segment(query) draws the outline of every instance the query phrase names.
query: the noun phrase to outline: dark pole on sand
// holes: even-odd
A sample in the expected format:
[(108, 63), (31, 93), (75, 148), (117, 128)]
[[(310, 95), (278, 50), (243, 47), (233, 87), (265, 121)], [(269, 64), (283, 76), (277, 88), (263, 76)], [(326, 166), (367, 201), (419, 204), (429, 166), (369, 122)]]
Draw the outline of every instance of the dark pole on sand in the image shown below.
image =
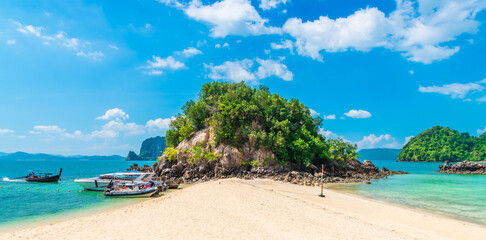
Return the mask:
[(320, 195), (317, 196), (321, 197), (325, 197), (325, 195), (323, 193), (323, 182), (324, 170), (323, 165), (321, 165), (322, 169), (321, 178), (321, 191)]

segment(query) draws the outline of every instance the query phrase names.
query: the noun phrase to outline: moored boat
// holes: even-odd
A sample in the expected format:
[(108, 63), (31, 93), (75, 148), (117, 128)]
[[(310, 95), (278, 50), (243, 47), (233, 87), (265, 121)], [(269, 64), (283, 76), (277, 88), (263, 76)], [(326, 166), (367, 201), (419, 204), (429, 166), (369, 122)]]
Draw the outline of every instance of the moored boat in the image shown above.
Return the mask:
[(86, 190), (91, 191), (104, 191), (111, 181), (116, 181), (123, 184), (144, 183), (144, 179), (149, 179), (152, 175), (152, 173), (147, 173), (136, 171), (129, 171), (127, 172), (120, 172), (103, 174), (98, 177), (89, 178), (75, 179), (74, 181), (80, 185)]
[(51, 173), (39, 173), (41, 172), (36, 173), (33, 171), (32, 171), (25, 177), (25, 181), (29, 182), (33, 182), (48, 183), (58, 182), (60, 178), (62, 172), (62, 168), (61, 167), (59, 174), (55, 175), (54, 175)]
[(112, 186), (111, 184), (106, 188), (109, 188), (104, 193), (105, 196), (110, 197), (150, 197), (155, 194), (157, 193), (158, 185), (154, 183), (156, 182), (151, 181), (147, 183), (128, 184), (114, 183)]

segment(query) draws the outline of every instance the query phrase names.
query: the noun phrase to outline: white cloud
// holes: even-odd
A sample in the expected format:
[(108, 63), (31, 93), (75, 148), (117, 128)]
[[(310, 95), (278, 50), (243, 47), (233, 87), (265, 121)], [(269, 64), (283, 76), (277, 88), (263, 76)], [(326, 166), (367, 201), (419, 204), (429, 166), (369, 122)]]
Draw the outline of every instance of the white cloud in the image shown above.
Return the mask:
[(448, 95), (452, 97), (453, 98), (458, 98), (462, 99), (466, 97), (469, 93), (478, 92), (484, 91), (484, 87), (476, 83), (468, 83), (464, 84), (460, 83), (451, 83), (453, 84), (448, 84), (441, 86), (432, 86), (426, 87), (420, 86), (418, 90), (421, 92), (426, 93), (438, 93), (444, 95)]
[(320, 114), (316, 111), (312, 109), (309, 109), (311, 116), (319, 116)]
[(486, 127), (483, 129), (479, 129), (477, 130), (477, 134), (480, 135), (486, 132)]
[(154, 132), (162, 130), (166, 130), (169, 129), (169, 125), (171, 121), (175, 119), (175, 117), (171, 117), (173, 118), (168, 118), (164, 119), (160, 118), (153, 120), (151, 120), (147, 121), (146, 125), (145, 125), (149, 131)]
[(255, 74), (251, 72), (251, 68), (253, 65), (253, 60), (245, 59), (240, 61), (227, 61), (220, 65), (215, 66), (212, 64), (207, 65), (207, 64), (204, 65), (207, 70), (208, 68), (210, 72), (208, 77), (214, 80), (229, 80), (237, 82), (246, 81), (252, 81), (256, 80)]
[(360, 51), (368, 51), (372, 48), (387, 45), (383, 39), (387, 36), (387, 21), (384, 13), (375, 8), (367, 8), (356, 12), (346, 18), (340, 18), (333, 20), (326, 16), (321, 16), (317, 20), (310, 22), (310, 21), (303, 23), (301, 19), (295, 18), (288, 19), (282, 29), (296, 39), (295, 45), (299, 54), (310, 57), (317, 60), (322, 60), (321, 50), (328, 52), (335, 52), (346, 51), (352, 49)]
[(147, 68), (160, 69), (168, 69), (177, 70), (185, 67), (185, 64), (181, 62), (176, 60), (174, 57), (170, 56), (166, 58), (161, 58), (157, 56), (153, 56), (153, 61), (147, 60), (148, 65)]
[(15, 133), (14, 132), (14, 131), (9, 129), (0, 129), (0, 135), (9, 134)]
[(129, 118), (129, 115), (126, 113), (121, 109), (117, 108), (113, 108), (106, 111), (104, 115), (98, 117), (95, 119), (108, 120), (114, 120), (119, 121), (124, 120)]
[(336, 115), (334, 114), (330, 115), (324, 115), (324, 120), (335, 120), (336, 119)]
[(103, 53), (99, 51), (93, 52), (89, 52), (85, 53), (84, 51), (80, 51), (76, 53), (77, 56), (81, 56), (88, 57), (92, 58), (93, 60), (100, 61), (103, 59), (101, 58), (105, 55)]
[(431, 1), (419, 0), (415, 2), (407, 0), (397, 0), (397, 9), (386, 16), (385, 14), (376, 8), (368, 8), (359, 10), (344, 18), (331, 19), (323, 15), (318, 20), (303, 22), (298, 18), (289, 18), (282, 29), (296, 39), (295, 46), (299, 55), (308, 56), (314, 59), (322, 60), (321, 51), (330, 52), (338, 52), (352, 50), (362, 51), (366, 52), (373, 48), (381, 47), (400, 52), (410, 61), (419, 62), (427, 64), (447, 58), (459, 51), (459, 46), (453, 42), (459, 36), (466, 33), (473, 34), (477, 32), (479, 24), (475, 16), (486, 8), (485, 2), (472, 0), (466, 1), (449, 0), (439, 1)]
[(108, 47), (111, 48), (115, 50), (119, 50), (119, 48), (115, 45), (109, 44)]
[(367, 136), (364, 136), (362, 140), (355, 142), (359, 149), (374, 148), (382, 147), (387, 148), (395, 148), (399, 146), (398, 142), (395, 141), (395, 138), (392, 137), (388, 134), (377, 136), (373, 134), (371, 134)]
[[(266, 60), (257, 58), (254, 60), (246, 59), (238, 61), (227, 61), (220, 65), (206, 64), (204, 66), (209, 72), (208, 77), (214, 80), (229, 80), (237, 82), (246, 81), (255, 81), (263, 79), (274, 76), (286, 81), (291, 81), (293, 78), (293, 73), (288, 70), (287, 66), (279, 61), (270, 59)], [(259, 65), (256, 71), (252, 71), (252, 68), (256, 60)]]
[(22, 33), (26, 35), (32, 35), (36, 37), (45, 45), (49, 45), (53, 43), (66, 48), (75, 52), (76, 55), (79, 56), (89, 57), (97, 61), (101, 61), (101, 58), (105, 55), (100, 51), (93, 50), (88, 46), (92, 44), (86, 41), (82, 41), (77, 38), (72, 38), (68, 36), (66, 32), (60, 31), (53, 35), (45, 34), (43, 32), (44, 28), (31, 25), (24, 25), (16, 21), (11, 20), (17, 27), (17, 31)]
[(227, 43), (223, 43), (222, 45), (218, 43), (218, 44), (215, 45), (215, 48), (229, 48), (229, 44)]
[(261, 0), (259, 7), (264, 10), (269, 10), (277, 7), (277, 5), (281, 4), (285, 4), (290, 0)]
[(135, 123), (125, 123), (121, 121), (116, 120), (112, 120), (102, 126), (102, 129), (97, 131), (92, 132), (88, 137), (93, 138), (112, 138), (117, 137), (122, 133), (129, 136), (138, 135), (144, 134), (146, 131), (145, 127), (143, 125), (139, 125)]
[(369, 118), (373, 115), (371, 113), (365, 110), (350, 110), (349, 112), (345, 113), (344, 113), (347, 117), (356, 118)]
[(318, 133), (323, 136), (327, 138), (338, 138), (339, 136), (331, 131), (323, 129), (324, 128), (320, 128)]
[(279, 61), (268, 59), (269, 60), (264, 60), (257, 58), (256, 60), (260, 65), (255, 73), (258, 79), (263, 79), (268, 77), (275, 76), (282, 79), (283, 80), (288, 81), (292, 81), (293, 79), (293, 74), (292, 72), (288, 70), (287, 66)]
[(412, 138), (415, 136), (407, 136), (409, 137), (405, 137), (405, 141), (403, 145), (407, 144), (411, 139)]
[(158, 2), (163, 3), (169, 6), (174, 7), (181, 9), (185, 6), (177, 0), (157, 0)]
[(278, 50), (279, 49), (288, 49), (292, 55), (293, 54), (294, 54), (293, 48), (294, 49), (293, 43), (292, 41), (287, 39), (287, 40), (282, 41), (280, 44), (275, 43), (271, 43), (271, 48), (274, 49)]
[(486, 96), (482, 96), (484, 97), (477, 98), (476, 101), (480, 103), (486, 102)]
[[(30, 134), (37, 135), (45, 135), (51, 137), (57, 136), (63, 138), (75, 138), (83, 136), (84, 135), (80, 132), (82, 131), (77, 130), (72, 133), (69, 133), (65, 131), (67, 130), (61, 128), (56, 125), (38, 125), (33, 127), (34, 130), (29, 131)], [(24, 137), (18, 137), (21, 138), (26, 138)]]
[(193, 47), (188, 47), (190, 48), (184, 49), (182, 52), (178, 52), (176, 53), (185, 57), (190, 57), (201, 54), (203, 53), (199, 50)]
[(25, 25), (17, 24), (20, 26), (16, 29), (20, 32), (26, 34), (31, 34), (35, 36), (39, 37), (41, 36), (41, 32), (43, 28), (44, 27), (38, 27), (31, 25)]
[(153, 70), (151, 70), (148, 72), (146, 73), (149, 75), (160, 75), (164, 72), (160, 70), (151, 69)]
[(204, 22), (211, 26), (210, 30), (213, 37), (225, 37), (228, 35), (239, 35), (243, 36), (269, 34), (277, 34), (281, 33), (281, 29), (274, 27), (267, 27), (266, 25), (269, 19), (263, 19), (251, 4), (250, 0), (224, 0), (208, 5), (203, 5), (199, 0), (194, 0), (183, 8), (186, 15), (198, 21)]
[(16, 40), (7, 40), (6, 43), (6, 45), (12, 45), (16, 43)]

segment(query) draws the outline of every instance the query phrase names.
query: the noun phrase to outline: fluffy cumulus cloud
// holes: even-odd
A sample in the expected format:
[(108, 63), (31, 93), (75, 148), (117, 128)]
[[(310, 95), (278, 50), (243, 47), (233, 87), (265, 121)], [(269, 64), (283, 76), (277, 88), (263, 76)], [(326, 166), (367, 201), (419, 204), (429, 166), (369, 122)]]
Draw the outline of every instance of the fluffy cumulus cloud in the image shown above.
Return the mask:
[[(447, 84), (440, 86), (426, 86), (428, 87), (419, 86), (419, 91), (423, 93), (436, 93), (449, 96), (452, 98), (464, 99), (470, 96), (475, 93), (481, 92), (486, 88), (482, 85), (486, 84), (485, 80), (477, 82), (465, 83), (457, 83)], [(481, 98), (486, 98), (486, 97), (477, 98), (477, 102), (482, 102)]]
[(279, 43), (271, 43), (271, 48), (276, 50), (283, 49), (288, 49), (292, 55), (293, 53), (294, 55), (294, 50), (293, 52), (294, 47), (293, 45), (294, 43), (290, 40), (286, 39), (288, 40), (284, 40)]
[(16, 42), (16, 40), (12, 39), (13, 40), (8, 40), (6, 41), (6, 45), (14, 45)]
[(115, 120), (119, 121), (124, 120), (129, 118), (129, 115), (126, 113), (121, 109), (117, 108), (113, 108), (106, 111), (104, 115), (98, 117), (95, 119), (106, 120)]
[(314, 59), (323, 60), (320, 51), (332, 52), (345, 51), (352, 49), (362, 51), (369, 51), (371, 48), (386, 45), (384, 39), (387, 35), (386, 31), (386, 19), (384, 13), (375, 8), (367, 8), (356, 12), (346, 18), (341, 18), (333, 20), (326, 16), (321, 16), (318, 20), (304, 22), (298, 18), (291, 18), (284, 24), (283, 28), (285, 32), (296, 38), (295, 46), (299, 54), (310, 57)]
[(269, 10), (273, 8), (275, 8), (280, 4), (285, 4), (290, 0), (261, 0), (259, 6), (261, 9), (265, 10)]
[(163, 72), (163, 70), (178, 70), (186, 68), (186, 66), (183, 61), (193, 56), (202, 54), (202, 51), (196, 48), (192, 47), (188, 47), (188, 48), (181, 51), (177, 51), (173, 53), (173, 56), (169, 56), (165, 58), (162, 58), (158, 56), (152, 56), (152, 60), (147, 60), (147, 65), (141, 68), (149, 71), (143, 71), (147, 74), (152, 75), (161, 75)]
[[(205, 68), (209, 71), (208, 77), (214, 80), (229, 80), (237, 82), (243, 81), (248, 82), (256, 81), (270, 77), (274, 76), (286, 81), (291, 81), (293, 78), (293, 73), (279, 60), (270, 60), (272, 59), (265, 60), (257, 58), (254, 60), (246, 59), (238, 61), (227, 61), (220, 65), (205, 64)], [(255, 71), (254, 68), (255, 62), (259, 65)]]
[(336, 52), (352, 50), (363, 51), (368, 51), (373, 48), (382, 47), (399, 52), (410, 61), (419, 62), (427, 64), (447, 58), (459, 51), (460, 47), (453, 41), (463, 34), (473, 34), (477, 32), (479, 23), (476, 19), (477, 14), (486, 8), (485, 2), (472, 0), (462, 1), (455, 0), (433, 1), (418, 0), (416, 3), (409, 0), (397, 0), (397, 9), (387, 16), (381, 11), (376, 8), (361, 9), (346, 17), (334, 19), (324, 16), (312, 21), (303, 22), (300, 18), (292, 18), (287, 20), (283, 27), (284, 31), (296, 39), (295, 44), (298, 53), (318, 60), (322, 60), (321, 52)]
[(103, 139), (105, 140), (114, 139), (121, 136), (130, 136), (141, 135), (151, 133), (161, 133), (169, 129), (169, 123), (175, 118), (173, 117), (164, 119), (160, 118), (148, 121), (144, 124), (139, 124), (132, 122), (126, 122), (130, 116), (120, 108), (114, 108), (106, 111), (104, 115), (95, 118), (101, 120), (106, 120), (107, 122), (101, 126), (101, 128), (85, 134), (78, 130), (70, 133), (66, 130), (55, 125), (40, 125), (34, 126), (32, 130), (28, 133), (35, 135), (43, 136), (51, 140), (56, 138), (63, 139), (69, 138), (73, 139), (84, 140)]
[(85, 57), (90, 58), (97, 61), (101, 61), (101, 59), (104, 55), (101, 51), (93, 50), (92, 48), (93, 44), (90, 42), (81, 40), (77, 38), (69, 37), (67, 33), (59, 30), (56, 34), (50, 34), (44, 33), (44, 28), (40, 26), (26, 25), (16, 21), (11, 20), (16, 27), (18, 32), (22, 33), (28, 36), (33, 36), (40, 40), (44, 45), (49, 45), (53, 44), (61, 46), (74, 52), (77, 56), (81, 56)]
[(185, 57), (191, 57), (193, 56), (203, 54), (201, 53), (203, 52), (198, 49), (193, 47), (189, 47), (189, 48), (182, 50), (184, 51), (178, 52), (176, 53)]
[(372, 117), (372, 114), (369, 112), (365, 110), (350, 110), (349, 112), (345, 113), (344, 113), (347, 117), (354, 118), (368, 118)]
[(212, 38), (213, 37), (225, 37), (229, 35), (238, 35), (243, 36), (269, 34), (280, 34), (282, 29), (275, 27), (267, 26), (268, 19), (262, 18), (257, 11), (251, 4), (251, 0), (224, 0), (205, 5), (200, 0), (194, 0), (187, 4), (184, 4), (175, 0), (159, 0), (161, 3), (182, 9), (187, 16), (197, 21), (203, 22), (209, 25)]
[(169, 125), (171, 121), (175, 119), (175, 117), (171, 117), (173, 118), (168, 118), (164, 119), (160, 118), (153, 120), (151, 120), (147, 121), (146, 125), (145, 125), (147, 129), (151, 132), (155, 132), (169, 129)]
[(332, 115), (324, 115), (324, 120), (335, 120), (336, 119), (336, 115), (334, 114), (330, 114)]
[(323, 136), (327, 138), (338, 138), (339, 136), (331, 131), (330, 130), (326, 130), (322, 128), (320, 128), (318, 133)]
[(9, 129), (0, 129), (0, 135), (10, 134), (14, 133), (14, 131)]
[(399, 147), (399, 145), (397, 141), (394, 140), (396, 139), (392, 137), (388, 134), (377, 136), (375, 134), (371, 134), (367, 136), (364, 136), (362, 140), (355, 142), (359, 149), (374, 148), (380, 147), (385, 148), (394, 148)]

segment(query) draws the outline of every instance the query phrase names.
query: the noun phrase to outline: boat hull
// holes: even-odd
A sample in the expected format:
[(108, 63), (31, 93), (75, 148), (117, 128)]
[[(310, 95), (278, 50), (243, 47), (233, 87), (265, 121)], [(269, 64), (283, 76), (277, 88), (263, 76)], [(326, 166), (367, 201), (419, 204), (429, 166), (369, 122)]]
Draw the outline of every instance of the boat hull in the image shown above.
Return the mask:
[(132, 198), (149, 197), (153, 195), (155, 193), (156, 189), (154, 188), (150, 189), (141, 191), (121, 191), (113, 192), (115, 191), (110, 192), (106, 192), (104, 195), (108, 197), (128, 197)]
[(24, 181), (30, 182), (34, 182), (49, 183), (56, 182), (56, 183), (58, 182), (60, 177), (59, 175), (54, 175), (56, 176), (47, 177), (43, 177), (32, 179), (27, 179)]

